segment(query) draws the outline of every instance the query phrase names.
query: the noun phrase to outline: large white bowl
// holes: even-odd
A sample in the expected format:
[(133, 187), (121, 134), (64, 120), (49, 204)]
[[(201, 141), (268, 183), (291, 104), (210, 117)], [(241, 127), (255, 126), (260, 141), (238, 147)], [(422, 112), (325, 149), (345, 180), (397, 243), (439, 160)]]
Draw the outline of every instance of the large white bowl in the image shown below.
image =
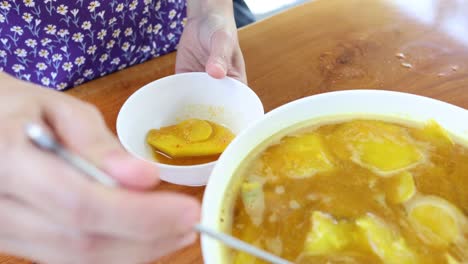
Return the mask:
[[(422, 122), (430, 119), (434, 119), (453, 134), (464, 139), (468, 137), (468, 111), (450, 104), (436, 100), (416, 95), (389, 91), (365, 90), (350, 90), (321, 94), (305, 98), (289, 103), (274, 110), (265, 115), (263, 119), (240, 134), (223, 153), (213, 171), (204, 195), (202, 211), (202, 224), (220, 231), (225, 231), (229, 223), (230, 214), (235, 193), (230, 190), (230, 185), (241, 180), (233, 178), (234, 173), (245, 158), (263, 142), (286, 128), (314, 119), (321, 120), (327, 117), (346, 116), (353, 117), (374, 115)], [(217, 242), (202, 236), (202, 250), (205, 264), (224, 264), (225, 248)]]
[(177, 166), (162, 164), (155, 161), (151, 149), (145, 140), (147, 134), (150, 129), (171, 125), (189, 118), (196, 118), (208, 120), (224, 125), (232, 130), (236, 135), (252, 123), (264, 116), (263, 106), (257, 95), (246, 85), (232, 78), (215, 79), (204, 73), (184, 73), (166, 77), (155, 81), (144, 86), (129, 97), (120, 110), (117, 120), (117, 133), (120, 141), (127, 151), (136, 156), (154, 164), (159, 168), (161, 179), (171, 183), (190, 186), (198, 186), (205, 185), (216, 162), (212, 162), (199, 165), (185, 166)]

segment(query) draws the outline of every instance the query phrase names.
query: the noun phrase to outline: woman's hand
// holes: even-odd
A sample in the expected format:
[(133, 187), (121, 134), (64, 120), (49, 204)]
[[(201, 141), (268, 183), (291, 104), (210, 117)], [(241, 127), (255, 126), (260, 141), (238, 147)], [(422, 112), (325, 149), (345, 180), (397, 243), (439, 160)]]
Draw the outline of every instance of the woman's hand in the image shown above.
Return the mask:
[(199, 71), (205, 71), (212, 76), (216, 78), (224, 78), (226, 75), (237, 79), (245, 83), (247, 82), (244, 60), (242, 54), (238, 41), (237, 32), (233, 12), (233, 5), (231, 0), (188, 0), (188, 5), (187, 9), (188, 19), (178, 47), (176, 66), (176, 73)]
[[(106, 127), (99, 113), (94, 107), (67, 96), (22, 82), (0, 73), (0, 252), (20, 256), (47, 263), (142, 263), (150, 261), (194, 242), (196, 235), (191, 229), (199, 217), (199, 203), (192, 198), (170, 192), (143, 192), (158, 183), (157, 173), (152, 166), (131, 157), (123, 151), (115, 138)], [(91, 160), (121, 183), (125, 188), (115, 189), (107, 188), (91, 181), (53, 155), (38, 149), (27, 140), (23, 128), (30, 122), (34, 122), (50, 128), (69, 149)]]

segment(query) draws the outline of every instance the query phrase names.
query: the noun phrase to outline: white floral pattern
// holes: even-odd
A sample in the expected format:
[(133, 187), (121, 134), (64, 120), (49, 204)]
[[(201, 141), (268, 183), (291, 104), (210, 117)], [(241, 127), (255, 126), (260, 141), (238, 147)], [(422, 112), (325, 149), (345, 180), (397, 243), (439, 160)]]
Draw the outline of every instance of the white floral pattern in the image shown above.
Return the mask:
[(0, 0), (0, 69), (21, 79), (30, 81), (59, 90), (66, 89), (93, 79), (167, 53), (176, 48), (186, 22), (185, 10), (186, 6), (185, 0), (77, 0), (73, 1), (61, 0)]

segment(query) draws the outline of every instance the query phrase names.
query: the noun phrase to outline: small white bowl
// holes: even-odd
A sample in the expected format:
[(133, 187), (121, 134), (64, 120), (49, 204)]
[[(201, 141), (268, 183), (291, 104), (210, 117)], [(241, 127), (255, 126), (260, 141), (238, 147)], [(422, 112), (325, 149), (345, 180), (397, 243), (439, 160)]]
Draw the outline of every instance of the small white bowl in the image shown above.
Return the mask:
[[(204, 195), (202, 209), (202, 224), (218, 231), (226, 231), (230, 222), (232, 207), (236, 197), (236, 190), (232, 189), (234, 184), (243, 179), (234, 179), (236, 171), (249, 154), (256, 149), (265, 141), (286, 128), (308, 121), (323, 121), (324, 118), (340, 116), (354, 118), (361, 116), (366, 117), (379, 116), (402, 119), (418, 122), (424, 122), (432, 118), (454, 135), (463, 139), (468, 139), (468, 110), (440, 101), (429, 98), (411, 94), (387, 91), (369, 90), (351, 90), (320, 94), (294, 101), (275, 109), (267, 114), (259, 121), (238, 135), (221, 156), (213, 171)], [(221, 264), (226, 263), (225, 258), (226, 254), (225, 247), (206, 236), (201, 237), (204, 264)]]
[(204, 73), (185, 73), (170, 76), (157, 80), (144, 86), (129, 97), (121, 108), (117, 118), (117, 133), (120, 141), (127, 151), (135, 156), (157, 165), (160, 172), (160, 178), (164, 181), (180, 185), (195, 186), (205, 185), (216, 162), (187, 166), (177, 166), (158, 163), (154, 160), (151, 149), (145, 141), (147, 133), (151, 129), (175, 124), (188, 118), (197, 118), (212, 121), (226, 126), (237, 135), (250, 124), (259, 119), (264, 115), (263, 105), (257, 95), (246, 85), (232, 78), (215, 79)]

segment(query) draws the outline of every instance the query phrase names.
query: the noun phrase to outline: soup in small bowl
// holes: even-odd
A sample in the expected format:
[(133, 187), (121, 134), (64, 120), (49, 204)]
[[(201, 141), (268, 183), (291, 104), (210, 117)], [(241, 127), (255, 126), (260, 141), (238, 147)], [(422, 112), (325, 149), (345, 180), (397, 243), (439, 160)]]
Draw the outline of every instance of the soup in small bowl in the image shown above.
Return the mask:
[[(272, 111), (254, 126), (237, 137), (222, 156), (214, 170), (205, 194), (203, 206), (203, 223), (296, 263), (466, 263), (468, 259), (468, 145), (466, 144), (468, 124), (459, 120), (468, 120), (468, 111), (436, 100), (409, 94), (370, 90), (328, 93), (298, 100)], [(205, 263), (227, 263), (244, 264), (265, 263), (247, 254), (230, 250), (207, 238), (202, 238), (202, 246)]]

